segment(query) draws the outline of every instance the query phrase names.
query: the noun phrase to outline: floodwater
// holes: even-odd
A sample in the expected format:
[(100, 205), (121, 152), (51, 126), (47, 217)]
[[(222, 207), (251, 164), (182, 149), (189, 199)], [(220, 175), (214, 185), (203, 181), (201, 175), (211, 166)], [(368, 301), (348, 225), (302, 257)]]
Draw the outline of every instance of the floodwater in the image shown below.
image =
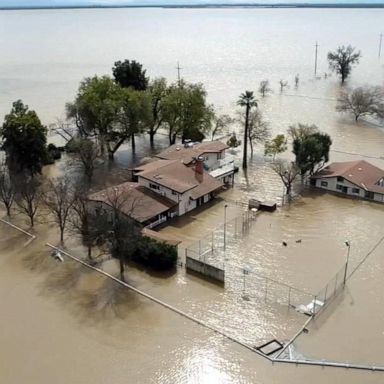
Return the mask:
[[(181, 62), (183, 77), (189, 81), (205, 83), (210, 100), (222, 111), (234, 114), (236, 99), (245, 89), (256, 90), (260, 79), (269, 78), (275, 93), (258, 102), (274, 134), (284, 133), (289, 125), (298, 122), (315, 123), (333, 138), (331, 159), (340, 161), (364, 158), (383, 168), (384, 131), (382, 127), (363, 121), (357, 124), (347, 116), (335, 113), (335, 102), (340, 86), (334, 76), (315, 80), (313, 76), (314, 42), (319, 41), (319, 74), (327, 71), (325, 59), (327, 51), (343, 43), (359, 47), (363, 53), (361, 64), (353, 70), (349, 85), (383, 84), (384, 67), (377, 57), (378, 40), (384, 14), (382, 10), (312, 10), (278, 9), (186, 10), (138, 9), (133, 10), (81, 10), (0, 12), (0, 47), (3, 54), (0, 64), (0, 116), (8, 112), (12, 101), (21, 98), (39, 113), (46, 125), (62, 115), (65, 102), (73, 99), (79, 82), (84, 76), (109, 73), (114, 60), (128, 58), (142, 61), (150, 76), (164, 76), (175, 81), (177, 60)], [(127, 383), (303, 383), (307, 382), (382, 383), (383, 375), (376, 373), (363, 374), (351, 371), (270, 365), (251, 352), (153, 303), (117, 287), (111, 282), (68, 261), (61, 265), (47, 257), (46, 240), (57, 244), (57, 233), (46, 223), (37, 228), (38, 239), (24, 247), (27, 238), (1, 223), (0, 230), (0, 292), (2, 309), (0, 313), (0, 381), (6, 383), (31, 382)], [(345, 239), (351, 240), (351, 272), (383, 236), (383, 206), (306, 191), (294, 203), (271, 214), (260, 214), (246, 235), (228, 244), (224, 262), (240, 270), (248, 264), (254, 272), (311, 293), (319, 292), (341, 267), (346, 257)], [(272, 339), (288, 340), (304, 323), (307, 318), (272, 301), (253, 297), (251, 275), (245, 282), (245, 292), (252, 299), (242, 300), (242, 274), (231, 281), (231, 289), (226, 289), (186, 274), (182, 267), (166, 278), (131, 267), (127, 275), (130, 283), (251, 345)], [(381, 293), (382, 248), (378, 247), (349, 280), (346, 292), (310, 328), (296, 343), (297, 350), (304, 356), (384, 365)], [(221, 196), (232, 201), (253, 198), (281, 200), (282, 185), (263, 157), (261, 148), (257, 148), (247, 173), (238, 173), (234, 188)], [(218, 201), (207, 209), (177, 220), (162, 230), (182, 240), (179, 254), (223, 223), (224, 201)], [(108, 184), (124, 180), (124, 167), (131, 166), (148, 154), (148, 139), (138, 139), (136, 154), (126, 144), (117, 155), (115, 169), (100, 171), (99, 179)], [(242, 208), (229, 205), (227, 220), (236, 217)], [(286, 78), (291, 86), (280, 95), (277, 82)], [(67, 246), (74, 252), (83, 252), (74, 239), (67, 239)], [(47, 173), (54, 175), (69, 168), (48, 167)], [(297, 89), (292, 85), (295, 74), (300, 73), (300, 84)], [(166, 145), (165, 137), (159, 136), (158, 149)], [(116, 271), (113, 262), (104, 267)], [(241, 148), (233, 152), (240, 160)]]

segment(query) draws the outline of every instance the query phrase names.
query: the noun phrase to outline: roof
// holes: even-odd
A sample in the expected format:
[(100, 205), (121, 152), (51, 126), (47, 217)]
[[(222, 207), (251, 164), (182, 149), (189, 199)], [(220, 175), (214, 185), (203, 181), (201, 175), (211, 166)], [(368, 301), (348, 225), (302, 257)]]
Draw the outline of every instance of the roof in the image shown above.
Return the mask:
[(158, 160), (135, 169), (138, 176), (170, 189), (181, 194), (192, 189), (191, 197), (195, 199), (214, 191), (222, 187), (222, 182), (214, 178), (205, 171), (201, 174), (196, 172), (194, 168), (186, 166), (178, 160)]
[(338, 162), (332, 163), (328, 166), (313, 176), (313, 178), (319, 178), (342, 177), (348, 181), (368, 191), (380, 193), (384, 193), (384, 187), (377, 184), (384, 176), (384, 170), (381, 169), (363, 160), (358, 161), (344, 162)]
[(198, 143), (189, 143), (189, 145), (175, 144), (171, 146), (165, 150), (155, 156), (162, 159), (173, 160), (181, 160), (184, 164), (188, 165), (192, 162), (194, 158), (201, 156), (206, 153), (219, 153), (230, 147), (224, 143), (216, 140), (217, 141), (209, 141)]
[(154, 231), (148, 228), (143, 228), (141, 232), (143, 235), (152, 239), (160, 242), (164, 242), (169, 245), (174, 246), (175, 246), (179, 245), (182, 241), (170, 235), (159, 232)]
[(89, 200), (102, 202), (109, 205), (117, 200), (120, 205), (119, 210), (139, 222), (142, 223), (164, 212), (177, 205), (178, 204), (165, 197), (159, 195), (144, 187), (139, 185), (138, 183), (127, 182), (122, 184), (99, 191), (88, 196)]

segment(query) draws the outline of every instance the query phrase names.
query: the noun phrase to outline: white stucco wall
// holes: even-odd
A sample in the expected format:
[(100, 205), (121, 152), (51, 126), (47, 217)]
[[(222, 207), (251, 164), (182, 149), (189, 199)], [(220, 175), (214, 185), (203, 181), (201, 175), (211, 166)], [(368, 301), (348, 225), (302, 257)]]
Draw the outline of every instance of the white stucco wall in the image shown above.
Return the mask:
[[(365, 193), (366, 191), (362, 188), (344, 179), (344, 182), (338, 182), (336, 177), (328, 178), (316, 179), (316, 183), (315, 186), (322, 189), (329, 190), (335, 192), (365, 199)], [(383, 190), (383, 194), (374, 193), (374, 198), (369, 200), (373, 200), (379, 202), (384, 202), (384, 187)], [(341, 185), (348, 188), (347, 194), (341, 190), (337, 189), (337, 185)], [(328, 185), (323, 187), (321, 184), (322, 182), (326, 182)], [(357, 189), (360, 191), (357, 193), (353, 193), (352, 190)]]

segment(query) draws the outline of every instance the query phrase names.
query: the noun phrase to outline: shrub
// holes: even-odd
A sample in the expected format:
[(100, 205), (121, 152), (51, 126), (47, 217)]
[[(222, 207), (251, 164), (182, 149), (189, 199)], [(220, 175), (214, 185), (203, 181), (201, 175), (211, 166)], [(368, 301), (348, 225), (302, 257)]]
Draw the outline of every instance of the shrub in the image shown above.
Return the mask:
[(138, 245), (136, 253), (135, 251), (134, 261), (157, 270), (168, 270), (174, 268), (176, 264), (177, 258), (177, 251), (176, 247), (167, 244), (163, 242), (159, 242), (154, 240), (147, 237), (142, 237), (140, 242)]

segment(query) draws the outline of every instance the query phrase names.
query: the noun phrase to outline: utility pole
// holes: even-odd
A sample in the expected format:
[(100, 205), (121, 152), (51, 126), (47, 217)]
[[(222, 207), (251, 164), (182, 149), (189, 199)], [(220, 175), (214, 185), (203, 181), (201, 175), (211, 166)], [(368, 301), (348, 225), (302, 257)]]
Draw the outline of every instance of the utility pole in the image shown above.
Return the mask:
[(317, 74), (317, 68), (318, 52), (318, 48), (319, 46), (317, 41), (316, 40), (315, 49), (315, 66), (314, 73), (316, 77)]
[(182, 69), (179, 64), (179, 62), (177, 62), (177, 67), (176, 67), (178, 74), (178, 83), (179, 87), (181, 83), (181, 77), (180, 70)]
[(380, 34), (379, 47), (379, 51), (378, 56), (380, 60), (381, 55), (382, 43), (383, 33)]

